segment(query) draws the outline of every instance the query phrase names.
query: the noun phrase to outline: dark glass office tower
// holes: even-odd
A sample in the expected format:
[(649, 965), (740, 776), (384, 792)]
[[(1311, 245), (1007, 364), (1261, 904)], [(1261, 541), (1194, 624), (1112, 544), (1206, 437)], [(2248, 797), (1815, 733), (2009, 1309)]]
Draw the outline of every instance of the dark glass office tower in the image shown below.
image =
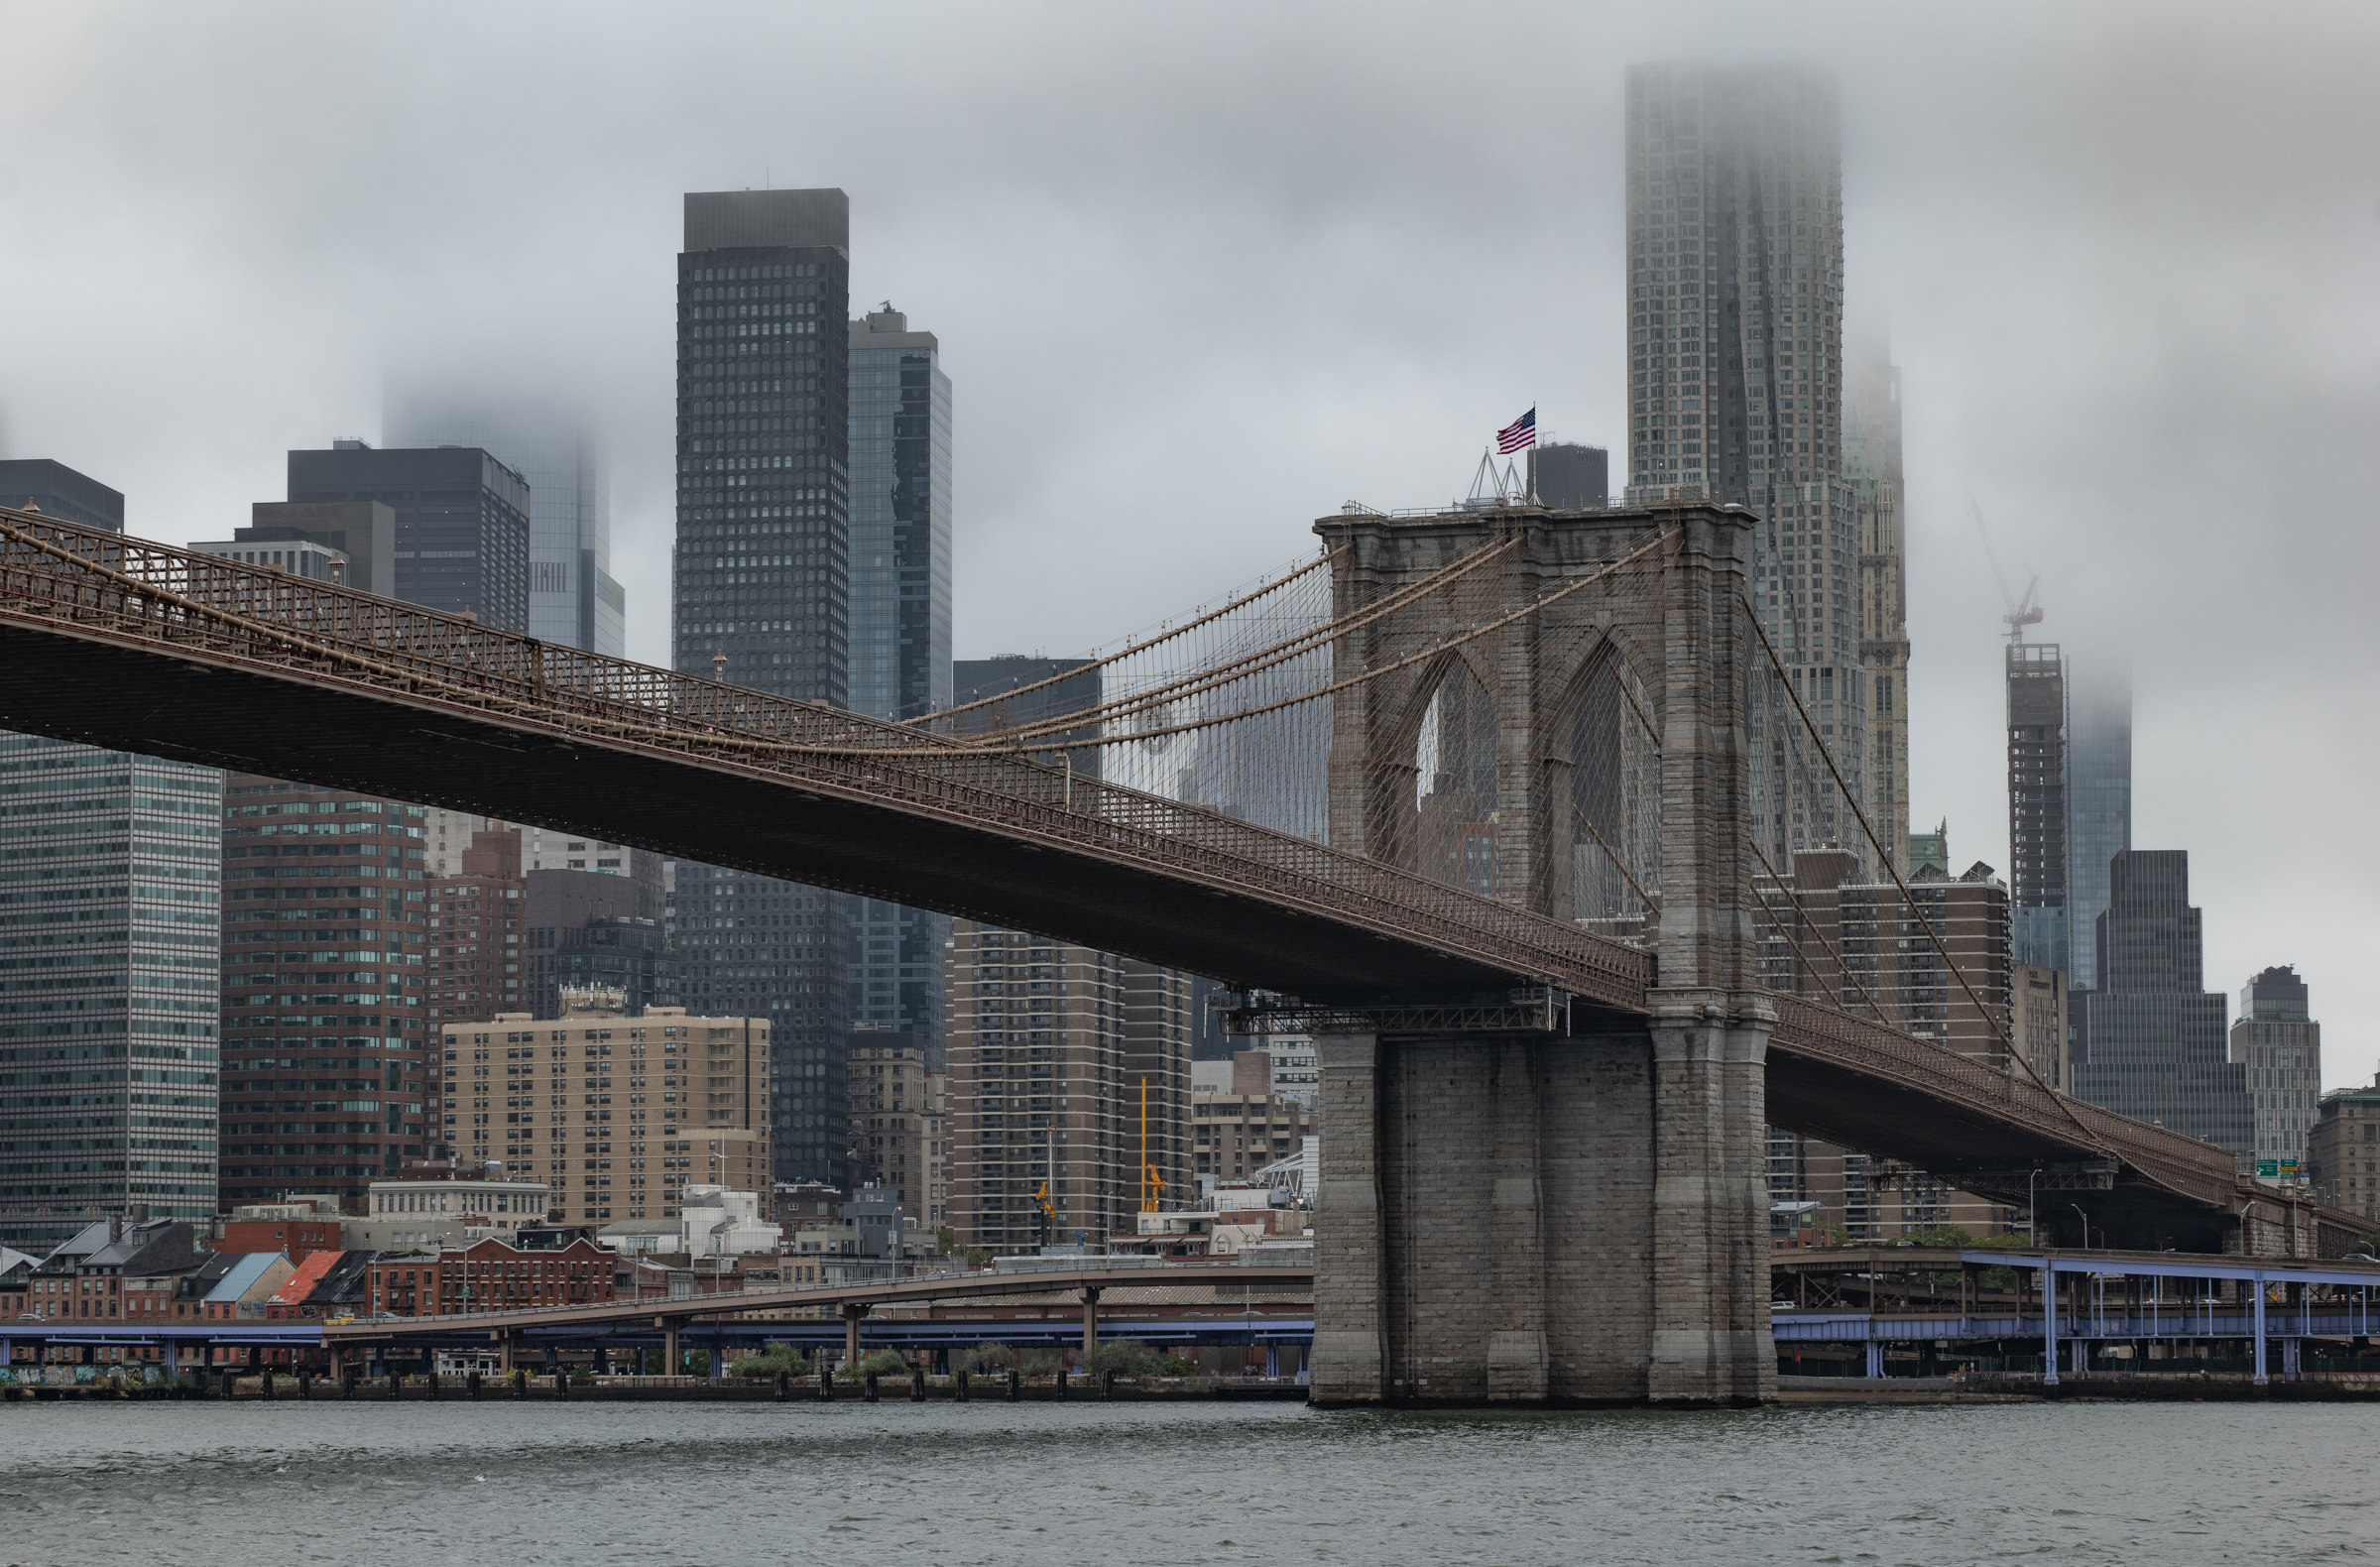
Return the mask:
[(544, 641), (620, 658), (625, 654), (626, 592), (610, 575), (609, 453), (591, 419), (565, 401), (534, 390), (510, 390), (471, 384), (445, 384), (425, 379), (392, 388), (385, 396), (385, 435), (394, 446), (465, 445), (484, 448), (524, 476), (530, 486), (530, 575), (528, 632)]
[(531, 489), (522, 475), (480, 447), (375, 449), (361, 440), (337, 440), (329, 450), (294, 450), (288, 453), (288, 501), (295, 503), (379, 501), (395, 514), (394, 584), (372, 590), (439, 611), (472, 613), (483, 623), (522, 633), (530, 630)]
[[(850, 511), (850, 696), (853, 709), (883, 718), (911, 718), (950, 704), (951, 697), (951, 390), (933, 333), (909, 330), (907, 317), (888, 304), (849, 326)], [(947, 916), (873, 900), (859, 900), (850, 984), (855, 1025), (916, 1036), (933, 1071), (944, 1065)]]
[(124, 526), (123, 494), (53, 459), (0, 459), (0, 507), (36, 510), (64, 521), (121, 532)]
[[(678, 521), (673, 583), (673, 662), (679, 670), (798, 698), (849, 706), (849, 198), (839, 189), (688, 193), (684, 199), (684, 250), (678, 260)], [(847, 1162), (847, 1041), (853, 899), (789, 883), (680, 861), (675, 877), (676, 937), (684, 1002), (697, 1015), (767, 1017), (773, 1025), (773, 1152), (777, 1179), (843, 1181)]]
[(2202, 990), (2202, 911), (2189, 904), (2187, 852), (2126, 850), (2112, 857), (2107, 907), (2098, 917), (2094, 934), (2098, 988), (2070, 994), (2074, 1020), (2073, 1092), (2082, 1099), (2141, 1120), (2153, 1121), (2231, 1150), (2246, 1169), (2254, 1154), (2253, 1108), (2244, 1065), (2228, 1060), (2225, 997)]

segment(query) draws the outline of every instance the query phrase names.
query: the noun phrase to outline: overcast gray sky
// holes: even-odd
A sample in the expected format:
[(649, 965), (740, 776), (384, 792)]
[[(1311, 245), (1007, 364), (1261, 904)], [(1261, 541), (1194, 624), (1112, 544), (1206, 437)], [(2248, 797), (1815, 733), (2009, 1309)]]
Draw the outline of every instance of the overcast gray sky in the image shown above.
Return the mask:
[(1068, 652), (1107, 641), (1310, 549), (1309, 522), (1352, 496), (1384, 507), (1439, 502), (1463, 490), (1485, 435), (1534, 403), (1552, 435), (1624, 447), (1619, 100), (1624, 65), (1664, 56), (1831, 60), (1844, 80), (1849, 311), (1890, 320), (1908, 403), (1915, 815), (1948, 818), (1955, 857), (2007, 866), (1995, 590), (1969, 514), (1981, 507), (2012, 574), (2040, 573), (2048, 636), (2132, 657), (2138, 671), (2135, 844), (2190, 849), (2212, 988), (2294, 961), (2313, 985), (2332, 1084), (2371, 1079), (2380, 1030), (2355, 1005), (2376, 949), (2374, 495), (2380, 492), (2380, 11), (2363, 4), (1649, 5), (752, 6), (0, 4), (0, 452), (57, 457), (125, 491), (132, 531), (172, 541), (220, 536), (282, 490), (285, 449), (379, 431), (383, 372), (417, 357), (525, 368), (600, 401), (615, 442), (615, 572), (629, 585), (633, 654), (666, 649), (673, 260), (682, 190), (834, 183), (852, 193), (854, 304), (889, 298), (940, 337), (956, 390), (958, 654)]

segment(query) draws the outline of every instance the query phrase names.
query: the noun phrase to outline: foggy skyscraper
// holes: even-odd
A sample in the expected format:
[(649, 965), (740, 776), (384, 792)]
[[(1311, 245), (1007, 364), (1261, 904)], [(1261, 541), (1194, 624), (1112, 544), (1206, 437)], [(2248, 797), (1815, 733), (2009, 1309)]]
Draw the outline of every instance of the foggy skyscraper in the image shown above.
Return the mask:
[[(849, 199), (839, 188), (686, 194), (678, 270), (677, 529), (673, 589), (673, 664), (680, 670), (796, 698), (849, 706)], [(847, 1154), (847, 1035), (853, 899), (792, 883), (680, 861), (674, 899), (683, 1000), (698, 1015), (767, 1017), (773, 1025), (773, 1147), (776, 1178), (842, 1181)]]
[(2071, 981), (2074, 988), (2090, 989), (2096, 982), (2095, 921), (2107, 905), (2110, 860), (2131, 846), (2131, 687), (2128, 667), (2084, 657), (2075, 660), (2069, 670), (2068, 833)]
[[(1836, 86), (1830, 73), (1805, 66), (1667, 64), (1630, 67), (1626, 106), (1629, 298), (1629, 497), (1637, 500), (1679, 493), (1747, 505), (1760, 516), (1748, 588), (1762, 624), (1854, 796), (1868, 799), (1870, 686), (1856, 597), (1862, 542), (1856, 494), (1844, 478), (1841, 155)], [(1779, 865), (1792, 851), (1839, 845), (1867, 865), (1874, 856), (1780, 685), (1747, 710), (1754, 830)]]
[(391, 447), (479, 446), (525, 477), (531, 494), (527, 632), (541, 640), (614, 657), (625, 656), (626, 590), (610, 576), (609, 468), (603, 443), (586, 419), (534, 394), (507, 396), (489, 389), (404, 385), (387, 394), (383, 437)]
[(287, 500), (292, 503), (382, 502), (394, 513), (394, 582), (373, 591), (449, 613), (470, 612), (484, 624), (515, 632), (527, 632), (529, 622), (530, 491), (525, 477), (482, 447), (375, 448), (359, 439), (337, 439), (328, 450), (293, 450), (288, 453)]
[(1900, 374), (1881, 338), (1865, 342), (1845, 362), (1844, 472), (1855, 499), (1858, 542), (1857, 599), (1859, 654), (1868, 685), (1869, 746), (1867, 798), (1862, 802), (1878, 835), (1904, 875), (1909, 874), (1908, 839), (1910, 829), (1908, 672), (1910, 643), (1906, 617)]

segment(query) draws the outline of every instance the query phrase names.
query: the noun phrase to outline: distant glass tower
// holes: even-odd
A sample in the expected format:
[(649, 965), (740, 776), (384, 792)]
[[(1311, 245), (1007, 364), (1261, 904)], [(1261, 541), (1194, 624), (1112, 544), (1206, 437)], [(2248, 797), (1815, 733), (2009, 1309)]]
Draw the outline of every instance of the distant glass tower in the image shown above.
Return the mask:
[[(906, 317), (889, 304), (849, 325), (850, 510), (850, 694), (853, 709), (879, 717), (907, 719), (951, 703), (952, 394), (933, 333), (909, 330)], [(933, 1071), (942, 1070), (946, 1028), (948, 916), (873, 900), (859, 900), (850, 981), (855, 1025), (916, 1036)]]
[(484, 390), (409, 385), (393, 389), (385, 398), (384, 438), (393, 447), (477, 446), (526, 478), (530, 492), (528, 633), (541, 640), (614, 657), (625, 656), (625, 589), (610, 574), (609, 469), (605, 447), (585, 418), (533, 397), (507, 398)]
[[(680, 671), (803, 699), (850, 707), (849, 199), (839, 188), (686, 194), (678, 270), (677, 522), (673, 589), (673, 663)], [(796, 884), (683, 861), (675, 866), (674, 903), (681, 994), (693, 1014), (769, 1018), (773, 1030), (772, 1143), (776, 1179), (843, 1182), (848, 1158), (847, 1070), (853, 899)]]
[(2253, 1114), (2245, 1067), (2227, 1058), (2224, 995), (2202, 991), (2202, 913), (2189, 904), (2188, 853), (2131, 849), (2112, 857), (2108, 905), (2095, 922), (2097, 987), (2071, 994), (2075, 1034), (2071, 1082), (2076, 1097), (2140, 1120), (2153, 1122), (2231, 1150), (2245, 1168), (2255, 1156)]
[(2012, 907), (2015, 962), (2047, 968), (2063, 968), (2068, 961), (2067, 678), (2060, 646), (2012, 641), (2005, 653)]
[[(11, 824), (0, 868), (0, 1243), (40, 1253), (97, 1219), (132, 1216), (203, 1221), (215, 1212), (217, 1185), (219, 905), (223, 781), (216, 771), (24, 735), (0, 734), (0, 801)], [(55, 461), (0, 463), (0, 503), (121, 532), (122, 495)]]
[[(1763, 627), (1855, 799), (1868, 800), (1870, 687), (1857, 600), (1862, 542), (1857, 496), (1844, 477), (1841, 150), (1837, 86), (1829, 71), (1795, 65), (1665, 63), (1630, 67), (1626, 103), (1630, 434), (1627, 496), (1634, 501), (1681, 495), (1744, 504), (1760, 515), (1748, 586)], [(1867, 865), (1874, 857), (1818, 748), (1778, 684), (1747, 709), (1753, 832), (1780, 866), (1792, 852), (1839, 846)]]
[(2128, 670), (2079, 658), (2069, 671), (2068, 816), (2070, 980), (2073, 988), (2089, 989), (2096, 983), (2095, 932), (2097, 917), (2108, 905), (2110, 861), (2131, 845), (2132, 748), (2132, 695)]

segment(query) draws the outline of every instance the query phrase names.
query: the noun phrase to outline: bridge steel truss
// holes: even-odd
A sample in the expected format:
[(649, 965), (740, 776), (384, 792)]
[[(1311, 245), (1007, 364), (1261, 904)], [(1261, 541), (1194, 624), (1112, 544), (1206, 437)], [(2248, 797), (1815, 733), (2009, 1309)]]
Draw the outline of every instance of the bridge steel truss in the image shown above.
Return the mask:
[[(1601, 936), (1529, 904), (1488, 898), (1397, 865), (1093, 779), (984, 737), (950, 737), (550, 644), (452, 615), (31, 513), (0, 509), (0, 727), (463, 809), (1023, 928), (1335, 1008), (1505, 1007), (1520, 993), (1559, 992), (1566, 1031), (1585, 1041), (1637, 1027), (1662, 1006), (1732, 1008), (1765, 1032), (1766, 1113), (1772, 1121), (1993, 1191), (1992, 1173), (2114, 1155), (2121, 1169), (2093, 1219), (2168, 1245), (2339, 1252), (2360, 1230), (2349, 1217), (2277, 1201), (2238, 1182), (2224, 1150), (2081, 1104), (1825, 1003), (1696, 984), (1746, 912), (1742, 866), (1693, 863), (1685, 836), (1667, 848), (1656, 951)], [(1659, 573), (1667, 598), (1614, 644), (1648, 649), (1679, 613), (1701, 616), (1697, 657), (1726, 662), (1732, 578), (1703, 582), (1699, 608), (1678, 598), (1674, 558)], [(1744, 524), (1717, 509), (1695, 507), (1586, 516), (1603, 559), (1667, 530), (1709, 541)], [(1725, 682), (1680, 664), (1681, 683), (1644, 691), (1667, 735), (1740, 724)], [(1720, 780), (1676, 747), (1680, 798), (1711, 802)], [(1537, 508), (1486, 522), (1506, 532), (1550, 526)], [(1560, 578), (1540, 560), (1513, 568), (1524, 592)], [(1663, 834), (1685, 831), (1691, 811), (1664, 817)], [(1385, 699), (1365, 689), (1341, 717)]]

